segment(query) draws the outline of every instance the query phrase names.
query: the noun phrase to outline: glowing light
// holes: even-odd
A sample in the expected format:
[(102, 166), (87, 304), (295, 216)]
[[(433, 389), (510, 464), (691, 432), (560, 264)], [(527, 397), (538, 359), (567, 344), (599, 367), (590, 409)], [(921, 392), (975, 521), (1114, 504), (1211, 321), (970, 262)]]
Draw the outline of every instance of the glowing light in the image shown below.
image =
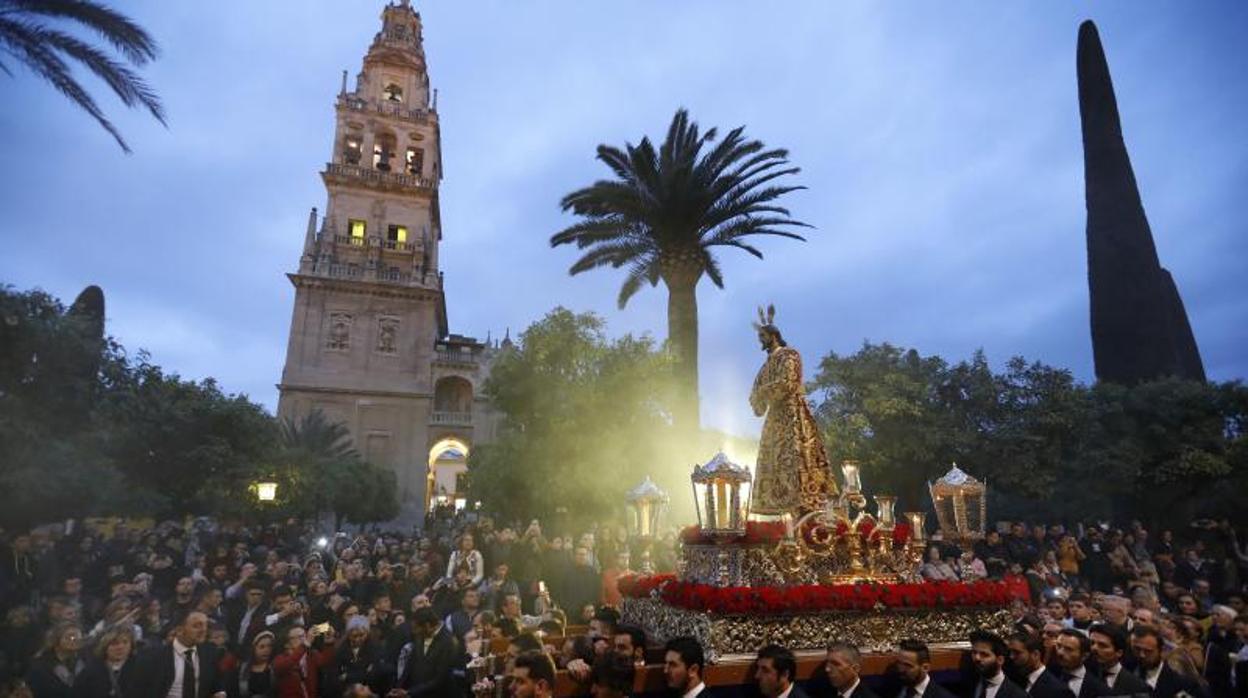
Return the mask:
[(327, 547), (328, 543), (328, 538), (322, 536), (322, 537), (318, 538), (316, 542), (317, 546), (323, 549)]
[(262, 502), (271, 502), (276, 499), (277, 483), (273, 482), (261, 482), (256, 484), (257, 499)]

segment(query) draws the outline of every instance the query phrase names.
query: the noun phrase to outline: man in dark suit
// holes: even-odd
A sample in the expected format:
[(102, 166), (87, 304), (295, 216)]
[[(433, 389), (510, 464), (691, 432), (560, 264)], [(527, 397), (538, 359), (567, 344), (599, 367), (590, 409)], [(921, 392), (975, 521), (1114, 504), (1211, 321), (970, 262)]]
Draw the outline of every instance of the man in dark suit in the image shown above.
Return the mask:
[(1087, 669), (1087, 664), (1091, 651), (1091, 643), (1087, 634), (1072, 628), (1062, 630), (1055, 644), (1055, 663), (1063, 681), (1078, 698), (1098, 698), (1109, 694), (1109, 687), (1098, 677)]
[(1143, 680), (1123, 666), (1122, 661), (1126, 655), (1128, 644), (1128, 636), (1121, 626), (1097, 623), (1089, 628), (1089, 635), (1094, 667), (1100, 677), (1110, 689), (1109, 695), (1118, 696), (1151, 696), (1151, 689)]
[(813, 692), (819, 695), (827, 695), (836, 698), (878, 698), (874, 692), (861, 681), (860, 674), (862, 661), (860, 651), (854, 646), (847, 643), (834, 643), (828, 647), (822, 670), (823, 675), (816, 677), (811, 686)]
[(1131, 634), (1131, 647), (1138, 663), (1137, 670), (1139, 676), (1151, 688), (1153, 698), (1171, 698), (1180, 693), (1184, 693), (1195, 698), (1207, 698), (1206, 692), (1196, 682), (1181, 675), (1169, 667), (1163, 660), (1162, 654), (1164, 643), (1158, 631), (1153, 626), (1137, 625)]
[(970, 685), (965, 692), (964, 698), (1028, 698), (1026, 692), (1008, 680), (1003, 670), (1006, 660), (1007, 649), (1005, 641), (999, 636), (989, 631), (977, 630), (970, 634), (971, 650), (971, 659), (977, 680)]
[(929, 673), (931, 660), (930, 651), (926, 644), (918, 640), (909, 639), (901, 641), (894, 663), (897, 674), (903, 686), (897, 698), (954, 698), (953, 694), (932, 680)]
[(136, 698), (225, 698), (226, 694), (216, 667), (218, 657), (214, 648), (205, 642), (208, 629), (208, 617), (201, 612), (195, 611), (183, 615), (176, 627), (173, 639), (140, 655), (135, 670), (131, 694)]
[(1061, 679), (1044, 665), (1045, 647), (1043, 638), (1039, 634), (1017, 633), (1007, 640), (1010, 663), (1026, 692), (1032, 698), (1074, 698), (1073, 692)]
[(457, 679), (462, 680), (464, 672), (464, 654), (457, 641), (440, 620), (432, 608), (424, 607), (413, 612), (412, 623), (417, 632), (413, 640), (411, 653), (399, 682), (399, 687), (390, 691), (388, 696), (417, 698), (455, 695)]
[(765, 646), (759, 651), (755, 664), (754, 675), (761, 694), (766, 698), (776, 698), (787, 693), (788, 698), (808, 698), (808, 694), (795, 684), (797, 668), (796, 659), (793, 653), (786, 648), (775, 644)]

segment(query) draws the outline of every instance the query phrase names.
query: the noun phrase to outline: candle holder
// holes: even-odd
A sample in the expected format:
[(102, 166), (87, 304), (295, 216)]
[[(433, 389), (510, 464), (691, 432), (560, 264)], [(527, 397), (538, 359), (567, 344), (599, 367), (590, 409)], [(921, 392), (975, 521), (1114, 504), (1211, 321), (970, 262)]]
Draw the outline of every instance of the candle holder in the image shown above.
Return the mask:
[(891, 530), (895, 528), (895, 513), (894, 513), (897, 497), (889, 495), (875, 495), (873, 498), (877, 507), (877, 523), (880, 528)]
[(720, 452), (704, 465), (695, 466), (691, 478), (699, 521), (699, 526), (704, 533), (713, 537), (728, 539), (744, 536), (752, 478), (748, 467), (731, 462), (724, 453)]

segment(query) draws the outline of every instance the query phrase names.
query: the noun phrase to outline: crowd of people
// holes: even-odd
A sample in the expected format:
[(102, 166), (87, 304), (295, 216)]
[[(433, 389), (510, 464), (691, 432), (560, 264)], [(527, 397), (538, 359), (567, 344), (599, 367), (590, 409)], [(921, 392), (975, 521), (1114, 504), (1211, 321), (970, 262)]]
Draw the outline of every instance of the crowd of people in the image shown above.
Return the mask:
[[(704, 650), (693, 637), (650, 643), (643, 629), (620, 623), (618, 580), (627, 574), (675, 571), (675, 533), (654, 540), (632, 538), (624, 528), (599, 525), (548, 535), (540, 521), (500, 523), (477, 513), (439, 509), (419, 531), (324, 535), (294, 522), (250, 528), (203, 520), (143, 526), (114, 521), (92, 527), (80, 522), (0, 534), (0, 698), (82, 696), (92, 698), (286, 698), (502, 695), (552, 696), (557, 674), (599, 696), (630, 696), (637, 672), (658, 666), (674, 696), (714, 695), (702, 682)], [(1248, 554), (1227, 522), (1198, 521), (1181, 531), (1150, 533), (1141, 525), (1003, 525), (966, 550), (935, 535), (920, 573), (924, 578), (973, 580), (1019, 573), (1029, 581), (1033, 598), (1014, 607), (1015, 632), (1004, 637), (981, 631), (972, 637), (966, 679), (948, 689), (978, 698), (1091, 698), (1102, 695), (1211, 698), (1248, 697), (1248, 616), (1244, 613)], [(856, 647), (832, 646), (816, 678), (798, 685), (794, 654), (780, 646), (761, 647), (752, 675), (762, 695), (795, 698), (803, 694), (871, 698)], [(949, 698), (940, 683), (928, 680), (930, 650), (917, 638), (903, 642), (894, 657), (890, 698)]]

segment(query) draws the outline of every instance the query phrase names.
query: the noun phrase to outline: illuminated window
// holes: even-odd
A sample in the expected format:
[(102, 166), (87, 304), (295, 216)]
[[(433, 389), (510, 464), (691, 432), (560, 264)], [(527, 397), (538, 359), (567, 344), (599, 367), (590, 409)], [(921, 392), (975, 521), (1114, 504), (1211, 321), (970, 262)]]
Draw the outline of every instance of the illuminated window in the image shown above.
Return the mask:
[(352, 244), (358, 245), (362, 245), (366, 234), (366, 221), (355, 219), (349, 219), (349, 227)]
[(391, 171), (390, 161), (396, 151), (395, 138), (392, 134), (384, 133), (376, 135), (375, 139), (373, 159), (373, 166), (377, 169), (383, 171)]
[(344, 159), (347, 164), (355, 165), (359, 164), (362, 155), (361, 142), (358, 136), (349, 136), (345, 138), (344, 147)]
[(423, 172), (423, 160), (424, 154), (423, 149), (414, 147), (408, 147), (406, 154), (406, 170), (408, 174), (420, 176)]
[(403, 100), (403, 93), (401, 88), (395, 83), (388, 83), (382, 92), (388, 101), (401, 103)]
[(406, 243), (408, 231), (406, 226), (396, 225), (391, 225), (388, 227), (387, 238), (389, 242)]

